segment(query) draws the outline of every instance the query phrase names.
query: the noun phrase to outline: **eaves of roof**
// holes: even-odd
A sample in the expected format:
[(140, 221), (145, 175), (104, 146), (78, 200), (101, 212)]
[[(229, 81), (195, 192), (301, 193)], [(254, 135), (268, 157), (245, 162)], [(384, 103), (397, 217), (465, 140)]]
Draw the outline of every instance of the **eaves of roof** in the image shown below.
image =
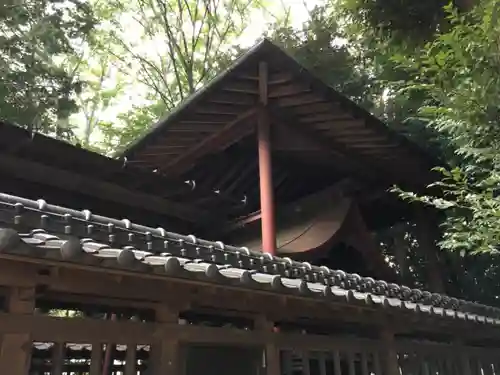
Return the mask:
[[(429, 169), (442, 163), (432, 158), (404, 136), (392, 130), (383, 122), (324, 82), (270, 40), (264, 39), (236, 60), (230, 67), (188, 98), (129, 145), (121, 155), (144, 167), (155, 168), (174, 174), (182, 174), (200, 162), (201, 156), (218, 152), (243, 139), (254, 128), (251, 124), (258, 101), (258, 81), (256, 77), (259, 64), (264, 61), (272, 71), (269, 77), (269, 107), (274, 122), (286, 123), (290, 126), (294, 123), (294, 128), (320, 139), (323, 151), (334, 152), (343, 162), (349, 164), (351, 172), (366, 165), (376, 166), (379, 181), (383, 176), (393, 184), (399, 182), (404, 174), (404, 181), (420, 189), (435, 180), (436, 175)], [(284, 93), (281, 81), (273, 76), (287, 74), (286, 84), (301, 92)], [(244, 124), (241, 131), (234, 129), (237, 123)], [(347, 119), (350, 125), (342, 125), (342, 119)], [(247, 100), (238, 100), (243, 92)], [(374, 170), (364, 167), (365, 174)], [(315, 105), (329, 108), (313, 109)]]
[(48, 204), (42, 200), (35, 201), (0, 193), (0, 258), (5, 255), (89, 266), (112, 270), (118, 270), (218, 284), (224, 286), (330, 300), (337, 303), (358, 304), (426, 314), (446, 318), (500, 326), (500, 309), (386, 282), (313, 265), (233, 246), (198, 239), (193, 235), (186, 236), (160, 229), (133, 224), (128, 220), (119, 220), (92, 214), (88, 211), (78, 211)]

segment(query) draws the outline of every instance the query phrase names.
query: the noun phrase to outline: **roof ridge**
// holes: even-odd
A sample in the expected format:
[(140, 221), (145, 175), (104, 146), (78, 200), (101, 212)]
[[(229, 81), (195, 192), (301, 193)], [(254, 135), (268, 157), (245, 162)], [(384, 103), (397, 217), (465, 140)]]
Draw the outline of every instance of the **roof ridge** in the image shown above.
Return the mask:
[[(154, 228), (135, 224), (127, 219), (120, 220), (93, 214), (87, 210), (80, 211), (50, 204), (41, 199), (36, 201), (8, 194), (0, 193), (0, 224), (5, 223), (8, 227), (31, 228), (32, 232), (39, 231), (79, 237), (81, 242), (85, 238), (110, 244), (118, 244), (128, 251), (140, 242), (149, 253), (158, 254), (165, 253), (168, 246), (168, 253), (177, 253), (184, 258), (196, 259), (204, 262), (237, 268), (287, 279), (299, 279), (303, 282), (320, 284), (326, 287), (337, 287), (355, 292), (359, 292), (415, 304), (426, 305), (435, 308), (451, 309), (460, 312), (500, 319), (500, 308), (467, 301), (441, 294), (418, 289), (348, 273), (341, 270), (333, 270), (323, 266), (315, 266), (305, 262), (299, 262), (265, 253), (253, 251), (247, 248), (226, 245), (220, 241), (209, 241), (197, 238), (193, 235), (183, 235), (167, 231), (162, 228)], [(10, 243), (7, 238), (0, 237), (0, 253)], [(144, 236), (144, 240), (137, 241), (137, 235)], [(188, 253), (189, 246), (195, 252)], [(194, 253), (196, 258), (189, 255)], [(205, 252), (201, 249), (210, 250)]]

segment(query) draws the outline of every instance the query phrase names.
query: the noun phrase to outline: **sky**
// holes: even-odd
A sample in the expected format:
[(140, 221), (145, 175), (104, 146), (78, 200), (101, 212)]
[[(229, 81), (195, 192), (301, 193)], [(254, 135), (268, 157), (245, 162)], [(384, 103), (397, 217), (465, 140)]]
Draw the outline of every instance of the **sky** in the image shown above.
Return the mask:
[[(316, 5), (320, 4), (325, 0), (267, 0), (268, 5), (265, 10), (255, 10), (250, 16), (250, 20), (249, 24), (242, 35), (238, 39), (237, 43), (244, 47), (248, 47), (252, 46), (265, 30), (268, 24), (272, 22), (274, 18), (284, 14), (284, 10), (288, 9), (290, 13), (291, 26), (298, 29), (308, 18), (308, 9), (312, 9)], [(141, 93), (137, 92), (137, 87), (132, 88), (130, 85), (130, 89), (114, 104), (98, 114), (99, 120), (103, 121), (107, 121), (118, 124), (116, 118), (119, 113), (125, 112), (134, 105), (138, 105), (143, 101)], [(85, 128), (85, 120), (83, 114), (79, 113), (72, 116), (72, 123), (77, 124), (76, 132), (78, 136), (82, 136)], [(115, 85), (116, 81), (111, 76), (104, 84), (109, 88)], [(97, 132), (93, 132), (91, 140), (97, 141), (101, 137)], [(143, 46), (145, 54), (150, 52), (154, 45), (150, 46)], [(131, 34), (131, 40), (135, 37)]]
[(320, 4), (324, 1), (318, 0), (283, 0), (279, 1), (275, 0), (271, 0), (269, 6), (266, 7), (266, 12), (271, 14), (262, 14), (258, 11), (253, 15), (251, 17), (251, 25), (247, 30), (241, 39), (242, 39), (242, 44), (248, 45), (252, 45), (255, 41), (265, 30), (266, 24), (272, 20), (272, 15), (278, 15), (283, 12), (283, 9), (290, 9), (291, 25), (296, 28), (300, 27), (308, 18), (308, 9), (312, 9), (316, 5)]

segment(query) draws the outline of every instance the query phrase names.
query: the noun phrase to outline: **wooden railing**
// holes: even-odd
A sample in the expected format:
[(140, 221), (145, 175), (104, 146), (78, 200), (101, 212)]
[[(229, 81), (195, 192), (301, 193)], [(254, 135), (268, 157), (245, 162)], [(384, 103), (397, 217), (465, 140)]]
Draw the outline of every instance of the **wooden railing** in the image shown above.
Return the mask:
[[(174, 374), (185, 375), (181, 369), (183, 358), (178, 355), (178, 344), (217, 344), (265, 347), (271, 345), (279, 349), (279, 366), (272, 371), (273, 365), (264, 360), (262, 366), (268, 375), (443, 375), (500, 375), (500, 358), (497, 351), (493, 349), (415, 341), (395, 340), (393, 354), (383, 341), (299, 334), (247, 332), (233, 329), (175, 325), (169, 325), (159, 329), (161, 325), (154, 323), (113, 322), (81, 318), (68, 319), (42, 316), (17, 316), (10, 314), (0, 315), (1, 329), (7, 337), (30, 337), (34, 342), (32, 346), (22, 348), (30, 357), (28, 369), (30, 375), (102, 375), (107, 351), (105, 342), (111, 343), (110, 366), (112, 373), (118, 375), (159, 375)], [(12, 374), (28, 375), (28, 372), (8, 372)]]
[(500, 375), (500, 351), (496, 348), (489, 348), (465, 346), (459, 342), (443, 344), (419, 340), (400, 339), (387, 332), (378, 339), (364, 339), (333, 335), (317, 335), (292, 332), (275, 332), (274, 323), (261, 316), (255, 319), (255, 325), (250, 328), (230, 328), (210, 327), (193, 324), (181, 324), (178, 313), (171, 311), (163, 304), (156, 305), (154, 319), (149, 321), (122, 316), (113, 321), (92, 317), (55, 317), (35, 311), (35, 295), (32, 289), (14, 288), (8, 296), (4, 312), (0, 313), (0, 375), (102, 375), (107, 362), (114, 375), (202, 375), (186, 373), (183, 366), (186, 358), (182, 351), (184, 347), (195, 344), (255, 348), (263, 352), (258, 375)]
[[(450, 375), (500, 375), (500, 357), (495, 349), (414, 341), (395, 340), (393, 344), (394, 350), (382, 340), (371, 340), (300, 334), (247, 331), (233, 329), (136, 322), (115, 322), (83, 318), (61, 318), (45, 316), (20, 315), (5, 313), (0, 315), (0, 329), (4, 343), (10, 342), (11, 346), (7, 352), (13, 358), (27, 361), (23, 368), (20, 361), (8, 368), (9, 375), (84, 375), (102, 375), (106, 355), (110, 355), (109, 362), (114, 375), (193, 375), (183, 373), (182, 368), (183, 357), (179, 355), (179, 345), (200, 344), (234, 345), (266, 348), (273, 347), (278, 349), (279, 367), (267, 361), (277, 360), (270, 357), (262, 362), (263, 371), (269, 375)], [(110, 353), (106, 349), (109, 345)]]
[(377, 375), (381, 374), (402, 375), (500, 375), (500, 361), (499, 350), (455, 345), (413, 341), (396, 341), (395, 363), (388, 363), (391, 357), (387, 347), (383, 347), (382, 342), (375, 340), (370, 344), (365, 340), (348, 340), (345, 345), (334, 344), (331, 351), (303, 351), (285, 350), (281, 351), (281, 375)]

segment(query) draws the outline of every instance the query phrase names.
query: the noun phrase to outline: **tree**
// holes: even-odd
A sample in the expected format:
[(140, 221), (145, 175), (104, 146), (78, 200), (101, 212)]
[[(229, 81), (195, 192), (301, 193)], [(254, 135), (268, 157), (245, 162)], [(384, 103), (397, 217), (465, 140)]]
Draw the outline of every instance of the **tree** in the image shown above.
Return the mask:
[(435, 38), (416, 51), (394, 54), (390, 59), (409, 76), (404, 82), (391, 82), (391, 91), (403, 97), (419, 97), (418, 120), (437, 135), (441, 142), (445, 164), (437, 167), (442, 173), (442, 179), (434, 184), (441, 190), (439, 195), (417, 195), (412, 192), (400, 192), (403, 198), (433, 206), (443, 212), (441, 248), (448, 250), (445, 254), (449, 267), (446, 276), (454, 274), (454, 294), (460, 297), (495, 304), (500, 293), (498, 281), (500, 262), (498, 256), (500, 233), (498, 228), (499, 208), (498, 190), (500, 159), (498, 98), (500, 87), (498, 65), (500, 57), (500, 25), (498, 21), (499, 5), (494, 1), (488, 0), (483, 2), (466, 14), (450, 6), (445, 9), (451, 27), (436, 34)]
[(472, 0), (425, 0), (418, 1), (408, 0), (341, 0), (340, 4), (344, 11), (344, 17), (350, 18), (351, 22), (356, 23), (367, 32), (371, 33), (379, 39), (391, 39), (398, 44), (405, 44), (410, 48), (431, 40), (437, 32), (448, 29), (449, 23), (445, 6), (450, 5), (461, 11), (469, 11), (476, 1)]
[(82, 146), (97, 151), (101, 151), (100, 145), (91, 141), (91, 136), (100, 125), (103, 120), (102, 117), (105, 111), (115, 105), (117, 105), (122, 97), (125, 84), (122, 76), (113, 70), (113, 58), (109, 55), (104, 55), (94, 48), (91, 48), (84, 56), (78, 57), (80, 69), (80, 77), (85, 80), (85, 85), (82, 91), (76, 95), (75, 101), (79, 108), (79, 113), (72, 118), (72, 123), (82, 128), (83, 131), (80, 140)]
[(275, 42), (326, 83), (364, 107), (370, 110), (375, 106), (373, 94), (377, 91), (374, 87), (375, 81), (370, 75), (363, 55), (358, 54), (356, 50), (349, 48), (346, 34), (338, 23), (338, 16), (333, 3), (314, 7), (309, 13), (309, 18), (298, 31), (285, 23), (274, 23), (265, 35)]
[(66, 127), (68, 116), (78, 109), (73, 95), (81, 90), (82, 84), (79, 80), (74, 66), (69, 69), (65, 66), (68, 57), (76, 53), (77, 46), (84, 42), (93, 28), (96, 22), (91, 9), (86, 2), (78, 0), (29, 0), (21, 2), (14, 0), (8, 0), (2, 4), (0, 12), (0, 117), (4, 120), (14, 122), (34, 130), (52, 134), (58, 137), (69, 138), (72, 130)]
[[(121, 124), (100, 123), (99, 127), (104, 136), (103, 147), (122, 148), (131, 138), (135, 138), (158, 119), (159, 114), (164, 115), (227, 67), (239, 50), (234, 44), (248, 24), (247, 18), (251, 11), (261, 4), (255, 0), (184, 0), (180, 1), (168, 0), (116, 0), (97, 4), (97, 10), (101, 17), (107, 21), (107, 36), (101, 48), (115, 58), (115, 67), (124, 74), (137, 78), (134, 89), (137, 96), (141, 96), (146, 104), (135, 104), (133, 109), (124, 112), (119, 118)], [(135, 30), (132, 38), (130, 32), (131, 28)]]
[[(424, 92), (428, 98), (420, 113), (422, 117), (428, 120), (428, 124), (449, 139), (449, 146), (454, 156), (448, 160), (450, 168), (440, 168), (444, 178), (436, 184), (443, 190), (444, 197), (420, 197), (419, 200), (444, 210), (449, 214), (445, 223), (445, 235), (442, 245), (450, 250), (496, 253), (500, 238), (497, 222), (500, 214), (500, 202), (497, 197), (500, 167), (499, 115), (500, 109), (497, 99), (500, 93), (500, 78), (498, 67), (500, 60), (500, 24), (498, 20), (499, 5), (494, 1), (488, 0), (479, 5), (468, 15), (460, 15), (454, 10), (448, 8), (453, 27), (447, 32), (442, 33), (421, 51), (409, 59), (398, 55), (399, 62), (413, 75), (413, 80), (402, 86), (405, 91)], [(413, 194), (404, 194), (408, 198), (413, 198)]]

